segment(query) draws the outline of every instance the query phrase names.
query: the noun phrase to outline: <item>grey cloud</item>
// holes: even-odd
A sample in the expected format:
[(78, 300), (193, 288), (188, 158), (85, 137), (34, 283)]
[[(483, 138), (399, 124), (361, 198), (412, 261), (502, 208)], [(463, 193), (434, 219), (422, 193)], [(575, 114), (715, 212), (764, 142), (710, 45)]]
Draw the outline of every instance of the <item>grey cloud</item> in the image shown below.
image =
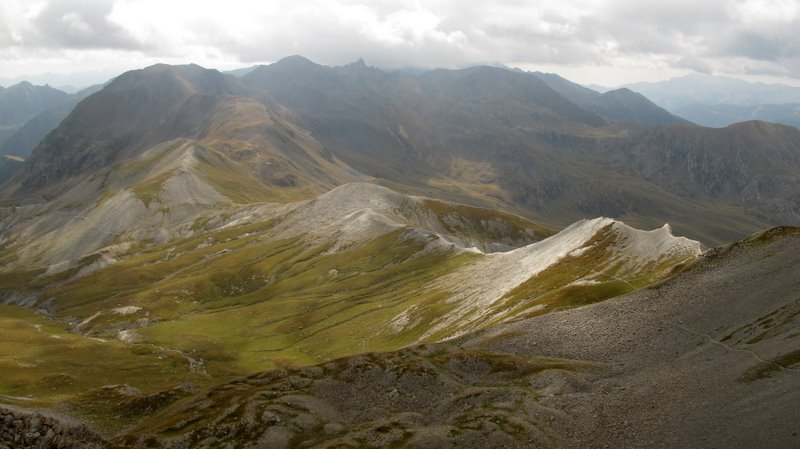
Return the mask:
[(15, 43), (15, 39), (14, 39), (10, 21), (5, 12), (1, 7), (0, 10), (0, 48), (8, 47)]
[[(797, 41), (797, 37), (790, 33), (762, 32), (745, 30), (736, 32), (718, 49), (717, 54), (728, 56), (738, 56), (756, 60), (773, 61), (800, 56), (800, 46)], [(798, 24), (796, 29), (800, 30), (800, 24)]]
[(83, 0), (79, 2), (67, 0), (51, 0), (33, 21), (31, 35), (28, 39), (41, 46), (74, 49), (112, 49), (135, 50), (143, 49), (141, 45), (134, 39), (120, 26), (111, 22), (106, 18), (113, 8), (113, 2), (105, 0)]
[[(406, 42), (393, 43), (381, 41), (373, 36), (365, 35), (363, 30), (332, 18), (321, 11), (308, 11), (301, 17), (292, 17), (284, 23), (271, 24), (258, 35), (244, 42), (225, 40), (218, 43), (225, 53), (236, 55), (242, 62), (251, 62), (275, 60), (290, 54), (301, 54), (315, 61), (325, 64), (337, 65), (363, 58), (372, 65), (387, 67), (419, 66), (426, 67), (457, 66), (470, 61), (471, 57), (455, 42), (439, 39), (432, 35), (426, 35), (419, 39), (413, 39), (409, 36), (399, 36)], [(458, 30), (451, 31), (438, 28), (434, 30), (448, 36), (460, 36)], [(379, 13), (385, 15), (394, 11), (388, 10)]]
[[(743, 71), (746, 64), (727, 64), (733, 59), (767, 62), (796, 74), (800, 49), (800, 43), (795, 36), (800, 22), (778, 24), (764, 23), (742, 16), (739, 0), (674, 0), (662, 2), (644, 2), (640, 0), (610, 0), (602, 2), (587, 0), (496, 0), (490, 3), (458, 0), (428, 0), (421, 2), (394, 0), (294, 0), (294, 13), (263, 17), (264, 26), (247, 35), (231, 32), (231, 23), (218, 23), (212, 10), (207, 11), (207, 19), (188, 21), (175, 17), (177, 38), (170, 43), (151, 36), (145, 46), (127, 33), (124, 22), (118, 25), (107, 18), (115, 0), (49, 0), (40, 14), (22, 28), (25, 45), (28, 49), (115, 49), (140, 51), (145, 57), (180, 56), (181, 45), (246, 63), (273, 61), (290, 54), (301, 54), (321, 63), (339, 65), (363, 57), (369, 64), (385, 67), (453, 67), (490, 62), (579, 66), (648, 65), (706, 72), (731, 67)], [(399, 11), (414, 12), (422, 8), (439, 19), (435, 26), (419, 35), (396, 30), (375, 32), (368, 27), (378, 25), (352, 20), (331, 5), (343, 5), (343, 10), (357, 5), (361, 12), (368, 11), (368, 20), (388, 20)], [(0, 22), (0, 46), (6, 45), (11, 36)], [(258, 8), (253, 9), (236, 14), (258, 14)], [(169, 38), (172, 30), (165, 30), (163, 34)], [(184, 41), (182, 36), (193, 36)]]
[(713, 74), (713, 69), (711, 64), (707, 61), (701, 58), (696, 57), (692, 56), (688, 56), (680, 59), (675, 65), (676, 67), (685, 68), (697, 72), (705, 74)]
[(742, 70), (743, 74), (754, 75), (784, 76), (788, 74), (786, 69), (772, 65), (745, 65)]

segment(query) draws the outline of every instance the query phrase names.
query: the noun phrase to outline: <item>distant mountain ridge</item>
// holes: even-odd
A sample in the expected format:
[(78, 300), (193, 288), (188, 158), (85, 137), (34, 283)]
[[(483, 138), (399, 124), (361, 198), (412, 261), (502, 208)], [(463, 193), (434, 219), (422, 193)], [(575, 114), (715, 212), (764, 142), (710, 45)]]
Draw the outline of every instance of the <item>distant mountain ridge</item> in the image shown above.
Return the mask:
[(777, 84), (753, 83), (728, 77), (697, 74), (692, 74), (656, 83), (636, 83), (623, 86), (643, 94), (660, 106), (672, 112), (703, 126), (724, 127), (740, 121), (753, 120), (760, 120), (800, 127), (800, 87)]
[(737, 122), (756, 120), (771, 122), (800, 128), (800, 103), (743, 105), (731, 104), (702, 104), (692, 103), (680, 107), (676, 110), (683, 116), (691, 118), (703, 126), (716, 127), (724, 127)]
[(0, 90), (0, 125), (18, 125), (22, 124), (39, 113), (51, 107), (56, 106), (65, 101), (69, 98), (69, 94), (53, 88), (49, 86), (35, 86), (27, 82), (22, 82), (13, 86)]
[(566, 98), (585, 109), (589, 110), (607, 118), (616, 121), (635, 123), (646, 126), (655, 126), (677, 124), (689, 124), (690, 122), (659, 107), (643, 96), (634, 92), (627, 88), (621, 88), (600, 93), (569, 81), (555, 74), (536, 72), (534, 74)]
[(5, 89), (0, 89), (0, 154), (8, 154), (25, 158), (29, 157), (32, 151), (47, 134), (58, 126), (80, 100), (99, 90), (103, 86), (94, 86), (72, 94), (68, 94), (48, 86), (35, 86), (27, 82), (23, 82)]
[(743, 105), (800, 103), (800, 87), (777, 84), (755, 83), (723, 76), (707, 75), (695, 73), (660, 82), (644, 82), (628, 84), (622, 86), (641, 93), (657, 104), (670, 109), (693, 103), (708, 104), (736, 104)]
[(678, 126), (648, 130), (635, 138), (616, 147), (618, 157), (641, 176), (679, 195), (741, 205), (749, 214), (774, 223), (796, 223), (800, 220), (797, 205), (800, 198), (799, 179), (796, 169), (800, 164), (800, 130), (789, 126), (755, 121), (734, 124), (722, 129)]
[(46, 110), (59, 107), (70, 100), (70, 95), (48, 86), (35, 86), (27, 82), (23, 82), (0, 90), (0, 154), (7, 153), (25, 157), (25, 151), (17, 151), (13, 148), (6, 148), (6, 142), (27, 122)]

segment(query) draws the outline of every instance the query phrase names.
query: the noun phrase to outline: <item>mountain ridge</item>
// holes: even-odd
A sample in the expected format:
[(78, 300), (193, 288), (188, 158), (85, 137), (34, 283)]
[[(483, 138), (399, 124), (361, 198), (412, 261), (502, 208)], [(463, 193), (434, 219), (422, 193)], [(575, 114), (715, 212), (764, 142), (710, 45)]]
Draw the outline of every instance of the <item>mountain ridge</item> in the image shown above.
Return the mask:
[[(295, 55), (268, 66), (261, 66), (239, 78), (191, 65), (175, 67), (160, 65), (126, 74), (99, 93), (88, 98), (22, 167), (22, 173), (4, 187), (3, 196), (50, 197), (88, 172), (133, 157), (152, 146), (175, 137), (216, 141), (216, 148), (241, 161), (250, 161), (258, 179), (290, 190), (319, 193), (312, 180), (326, 178), (325, 188), (363, 175), (405, 193), (428, 194), (477, 206), (503, 207), (558, 228), (587, 216), (608, 215), (645, 227), (668, 221), (679, 231), (713, 244), (735, 239), (771, 223), (795, 223), (797, 206), (779, 197), (755, 208), (742, 198), (704, 196), (671, 183), (654, 181), (632, 164), (652, 164), (661, 155), (655, 150), (641, 151), (629, 162), (616, 147), (653, 146), (652, 135), (693, 134), (692, 128), (647, 127), (610, 120), (580, 108), (532, 74), (488, 67), (412, 74), (397, 72), (387, 73), (361, 62), (341, 67), (326, 67)], [(539, 74), (590, 103), (622, 96), (617, 109), (622, 115), (647, 117), (653, 105), (630, 92), (594, 94), (563, 79)], [(255, 148), (284, 148), (299, 135), (302, 148), (315, 146), (312, 165), (297, 159), (295, 151), (280, 150), (277, 159), (261, 156), (261, 149), (244, 151), (240, 141), (259, 142)], [(274, 130), (258, 138), (257, 127), (228, 127), (227, 138), (216, 139), (213, 129), (222, 123), (259, 123)], [(722, 139), (700, 139), (704, 154), (712, 154)], [(766, 145), (783, 146), (786, 133), (772, 133)], [(126, 109), (137, 113), (119, 121), (111, 111)], [(662, 111), (653, 116), (669, 123), (684, 123)], [(796, 165), (787, 154), (788, 160), (773, 159), (775, 167)], [(151, 96), (150, 89), (165, 89), (171, 94)], [(702, 158), (675, 164), (707, 164)], [(731, 129), (730, 134), (742, 134), (741, 130)], [(712, 172), (716, 167), (699, 167)]]
[(630, 122), (645, 126), (655, 126), (677, 124), (689, 124), (687, 120), (674, 115), (659, 107), (640, 94), (635, 93), (627, 88), (611, 89), (605, 92), (601, 93), (569, 81), (555, 74), (533, 72), (532, 74), (541, 79), (552, 88), (574, 103), (584, 108), (614, 121), (621, 121)]
[(800, 87), (777, 84), (753, 83), (723, 76), (692, 74), (655, 83), (636, 83), (623, 86), (645, 95), (661, 106), (700, 125), (712, 127), (724, 127), (740, 121), (753, 120), (763, 120), (798, 127), (800, 123), (797, 110), (800, 103)]

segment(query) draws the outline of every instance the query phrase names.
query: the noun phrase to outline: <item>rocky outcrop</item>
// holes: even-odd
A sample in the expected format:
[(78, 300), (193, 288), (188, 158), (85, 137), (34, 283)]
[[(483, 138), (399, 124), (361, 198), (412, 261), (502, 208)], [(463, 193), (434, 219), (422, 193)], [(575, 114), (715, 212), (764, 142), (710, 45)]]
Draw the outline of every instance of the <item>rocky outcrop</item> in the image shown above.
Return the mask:
[(57, 419), (39, 414), (0, 407), (0, 449), (26, 448), (33, 449), (103, 449), (112, 447), (94, 432), (84, 425), (68, 424)]

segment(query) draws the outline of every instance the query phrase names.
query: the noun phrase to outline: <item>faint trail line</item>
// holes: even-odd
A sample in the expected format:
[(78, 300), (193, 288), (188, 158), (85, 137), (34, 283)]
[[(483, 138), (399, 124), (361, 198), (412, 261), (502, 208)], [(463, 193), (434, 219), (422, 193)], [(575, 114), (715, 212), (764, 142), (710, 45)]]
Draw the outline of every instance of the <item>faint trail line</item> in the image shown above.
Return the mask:
[[(632, 291), (623, 293), (625, 294), (632, 293), (645, 287), (637, 287), (632, 284), (628, 281), (624, 279), (611, 274), (605, 273), (594, 269), (590, 267), (588, 270), (592, 275), (601, 276), (619, 281), (631, 287)], [(568, 256), (565, 256), (554, 263), (562, 263), (575, 269), (579, 271), (587, 268), (576, 265), (570, 262), (562, 260)]]
[(698, 336), (703, 337), (711, 343), (722, 347), (730, 351), (737, 352), (743, 352), (748, 353), (761, 362), (767, 364), (773, 365), (784, 370), (800, 373), (800, 369), (796, 369), (784, 366), (774, 361), (764, 359), (756, 353), (750, 350), (732, 347), (715, 339), (709, 335), (701, 332), (695, 331), (682, 325), (665, 321), (661, 321), (663, 324), (676, 327), (688, 333)]
[(626, 284), (633, 289), (632, 290), (631, 292), (625, 292), (628, 293), (632, 293), (642, 288), (642, 287), (637, 288), (632, 284), (626, 280), (613, 275), (597, 271), (592, 269), (592, 272), (596, 274), (601, 276), (605, 276), (616, 280)]

